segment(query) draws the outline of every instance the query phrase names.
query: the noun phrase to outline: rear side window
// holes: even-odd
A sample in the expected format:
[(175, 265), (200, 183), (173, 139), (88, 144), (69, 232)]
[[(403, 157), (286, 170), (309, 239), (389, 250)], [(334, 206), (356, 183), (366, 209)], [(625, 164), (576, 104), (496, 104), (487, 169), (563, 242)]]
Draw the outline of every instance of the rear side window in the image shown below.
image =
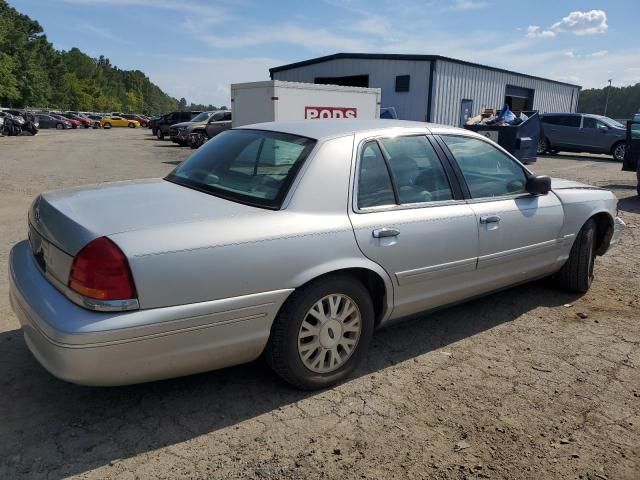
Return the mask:
[(441, 163), (435, 151), (424, 136), (407, 136), (405, 137), (386, 138), (380, 140), (388, 159), (397, 187), (400, 203), (415, 203), (451, 200), (453, 196), (449, 183)]
[(359, 168), (358, 193), (358, 204), (359, 208), (367, 208), (379, 206), (392, 205), (396, 204), (390, 176), (385, 163), (385, 161), (377, 142), (368, 142), (362, 150)]
[(481, 198), (516, 195), (526, 193), (526, 175), (522, 167), (511, 158), (487, 142), (475, 138), (459, 136), (443, 135), (441, 137), (453, 155), (462, 172), (471, 194), (472, 198)]

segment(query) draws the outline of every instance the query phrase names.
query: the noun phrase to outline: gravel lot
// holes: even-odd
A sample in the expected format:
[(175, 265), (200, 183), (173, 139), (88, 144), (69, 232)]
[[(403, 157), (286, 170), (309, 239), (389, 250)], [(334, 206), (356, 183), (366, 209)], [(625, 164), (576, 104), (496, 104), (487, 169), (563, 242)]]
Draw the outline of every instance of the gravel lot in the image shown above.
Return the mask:
[(0, 138), (0, 479), (86, 477), (91, 479), (202, 478), (376, 478), (525, 478), (640, 479), (640, 202), (635, 195), (634, 174), (620, 172), (620, 165), (603, 156), (561, 156), (541, 158), (533, 170), (610, 188), (619, 196), (622, 219), (629, 225), (620, 243), (596, 264), (596, 281), (588, 294), (582, 297), (559, 292), (540, 282), (522, 286), (378, 332), (368, 359), (355, 378), (329, 391), (308, 393), (292, 390), (276, 378), (262, 362), (186, 378), (122, 388), (85, 388), (58, 381), (41, 368), (28, 351), (8, 302), (7, 261), (11, 245), (26, 237), (26, 209), (35, 195), (41, 191), (81, 184), (164, 175), (191, 152), (152, 138), (149, 130), (117, 129), (55, 132), (44, 132), (36, 137)]

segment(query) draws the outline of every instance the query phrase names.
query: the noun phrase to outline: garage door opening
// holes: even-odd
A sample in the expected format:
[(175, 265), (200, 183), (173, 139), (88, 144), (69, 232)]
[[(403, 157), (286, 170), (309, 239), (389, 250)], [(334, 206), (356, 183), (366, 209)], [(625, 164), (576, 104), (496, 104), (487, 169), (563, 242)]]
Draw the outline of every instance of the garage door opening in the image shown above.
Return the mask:
[(358, 87), (369, 88), (369, 75), (355, 75), (351, 76), (331, 77), (315, 77), (315, 84), (321, 84), (334, 85), (354, 87)]
[(508, 105), (511, 111), (518, 111), (516, 112), (533, 110), (534, 89), (525, 88), (508, 85), (506, 85), (505, 94), (505, 99), (504, 103)]

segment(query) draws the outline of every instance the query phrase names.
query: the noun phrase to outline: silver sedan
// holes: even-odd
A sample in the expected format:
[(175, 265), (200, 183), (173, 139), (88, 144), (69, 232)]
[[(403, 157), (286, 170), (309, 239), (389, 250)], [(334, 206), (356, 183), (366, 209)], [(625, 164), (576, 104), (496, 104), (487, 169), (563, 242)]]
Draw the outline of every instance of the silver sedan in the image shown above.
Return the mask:
[(418, 122), (330, 120), (292, 123), (267, 123), (226, 131), (204, 145), (165, 178), (113, 183), (44, 193), (35, 199), (28, 213), (29, 238), (13, 247), (10, 259), (11, 302), (31, 352), (51, 374), (71, 382), (90, 385), (121, 385), (191, 374), (251, 361), (263, 355), (281, 378), (303, 389), (321, 388), (346, 378), (365, 357), (375, 329), (411, 315), (458, 302), (549, 275), (562, 288), (585, 293), (593, 280), (595, 256), (604, 254), (617, 237), (623, 224), (616, 216), (616, 198), (608, 190), (534, 174), (494, 143), (468, 131)]

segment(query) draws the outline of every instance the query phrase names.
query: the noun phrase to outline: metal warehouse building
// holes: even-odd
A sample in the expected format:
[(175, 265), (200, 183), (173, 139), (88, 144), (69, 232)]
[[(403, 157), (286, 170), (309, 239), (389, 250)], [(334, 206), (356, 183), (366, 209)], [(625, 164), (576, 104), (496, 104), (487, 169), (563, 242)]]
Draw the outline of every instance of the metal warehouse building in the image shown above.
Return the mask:
[(436, 55), (369, 54), (338, 53), (270, 69), (271, 79), (298, 82), (381, 88), (382, 92), (382, 107), (394, 107), (400, 119), (432, 122), (457, 126), (462, 124), (468, 116), (476, 115), (486, 108), (501, 108), (506, 102), (514, 110), (537, 110), (541, 112), (576, 112), (580, 86)]

